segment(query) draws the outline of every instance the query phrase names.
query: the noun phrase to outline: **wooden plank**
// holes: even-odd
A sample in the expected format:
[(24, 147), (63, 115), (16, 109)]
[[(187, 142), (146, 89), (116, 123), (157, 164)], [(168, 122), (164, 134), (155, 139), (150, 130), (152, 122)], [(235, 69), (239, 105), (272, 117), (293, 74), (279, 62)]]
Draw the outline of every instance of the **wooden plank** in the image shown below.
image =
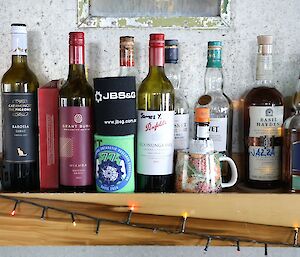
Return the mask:
[(112, 210), (117, 211), (124, 211), (128, 206), (135, 205), (137, 213), (172, 216), (181, 216), (186, 211), (190, 217), (206, 219), (223, 220), (252, 223), (268, 225), (292, 227), (300, 225), (300, 205), (296, 204), (300, 199), (300, 195), (294, 194), (265, 194), (257, 193), (249, 194), (233, 193), (211, 194), (159, 194), (161, 193), (153, 194), (99, 194), (95, 193), (87, 194), (57, 193), (51, 194), (36, 193), (38, 194), (12, 194), (13, 196), (31, 198), (57, 200), (72, 202), (91, 203), (111, 206)]
[[(128, 218), (128, 206), (134, 204), (136, 208), (131, 220), (131, 224), (142, 224), (150, 229), (135, 227), (107, 222), (102, 222), (100, 228), (100, 234), (96, 236), (96, 221), (76, 216), (77, 227), (73, 227), (70, 215), (52, 210), (47, 211), (46, 221), (41, 221), (42, 208), (22, 203), (17, 208), (15, 217), (9, 215), (14, 205), (13, 201), (0, 199), (0, 245), (141, 245), (194, 245), (205, 244), (207, 238), (202, 238), (199, 234), (205, 234), (223, 236), (233, 236), (240, 239), (292, 244), (294, 235), (293, 228), (294, 223), (299, 221), (299, 213), (300, 207), (295, 204), (299, 199), (300, 195), (274, 194), (245, 194), (228, 193), (211, 195), (197, 194), (10, 194), (14, 197), (26, 199), (45, 205), (83, 213), (102, 219), (108, 219), (123, 222)], [(153, 229), (160, 226), (173, 231), (180, 229), (183, 212), (188, 212), (189, 216), (187, 222), (186, 231), (194, 235), (178, 234), (170, 234)], [(233, 245), (237, 242), (213, 240), (212, 245)], [(241, 243), (241, 245), (257, 245), (253, 243)], [(266, 225), (250, 224), (258, 223)]]

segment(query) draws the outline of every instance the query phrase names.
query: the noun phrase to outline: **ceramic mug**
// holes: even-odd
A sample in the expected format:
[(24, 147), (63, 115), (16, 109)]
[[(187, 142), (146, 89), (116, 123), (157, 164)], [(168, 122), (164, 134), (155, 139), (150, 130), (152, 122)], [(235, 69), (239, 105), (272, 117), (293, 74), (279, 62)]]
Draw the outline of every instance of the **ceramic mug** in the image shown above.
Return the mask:
[[(220, 155), (219, 153), (205, 154), (190, 154), (186, 152), (182, 151), (178, 151), (175, 169), (176, 181), (176, 187), (175, 185), (176, 192), (206, 193), (216, 193), (221, 192), (222, 188), (232, 187), (237, 181), (238, 175), (237, 168), (234, 161), (230, 158), (226, 156)], [(226, 183), (222, 183), (221, 172), (221, 162), (224, 161), (228, 162), (231, 172), (231, 180)]]

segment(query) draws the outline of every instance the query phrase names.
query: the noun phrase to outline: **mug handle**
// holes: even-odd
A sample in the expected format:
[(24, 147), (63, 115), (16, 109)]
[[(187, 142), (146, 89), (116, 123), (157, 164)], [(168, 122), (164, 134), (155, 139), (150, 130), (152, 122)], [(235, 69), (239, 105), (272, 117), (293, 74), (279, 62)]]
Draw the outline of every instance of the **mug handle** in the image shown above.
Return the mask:
[(227, 161), (230, 167), (231, 171), (231, 180), (229, 182), (225, 183), (221, 183), (222, 188), (225, 188), (230, 187), (236, 184), (238, 178), (238, 174), (236, 165), (234, 161), (229, 157), (225, 156), (220, 156), (219, 158), (220, 162), (223, 161)]

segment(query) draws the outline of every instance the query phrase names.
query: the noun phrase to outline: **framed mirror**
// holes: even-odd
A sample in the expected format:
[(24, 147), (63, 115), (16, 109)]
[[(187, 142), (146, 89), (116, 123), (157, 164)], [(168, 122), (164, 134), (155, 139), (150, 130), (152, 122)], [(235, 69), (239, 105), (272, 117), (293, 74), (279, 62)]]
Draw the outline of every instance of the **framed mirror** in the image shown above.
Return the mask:
[(82, 28), (85, 27), (118, 28), (149, 28), (154, 27), (177, 28), (208, 29), (216, 29), (230, 26), (230, 0), (155, 0), (151, 1), (141, 0), (82, 0), (78, 0), (78, 27)]

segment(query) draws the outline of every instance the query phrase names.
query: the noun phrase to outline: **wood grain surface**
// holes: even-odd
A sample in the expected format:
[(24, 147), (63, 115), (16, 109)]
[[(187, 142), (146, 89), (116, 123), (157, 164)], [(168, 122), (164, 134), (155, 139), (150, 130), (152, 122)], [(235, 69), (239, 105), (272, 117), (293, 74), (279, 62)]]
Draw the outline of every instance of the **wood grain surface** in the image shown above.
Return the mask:
[[(52, 210), (46, 211), (46, 221), (41, 221), (42, 208), (22, 203), (17, 208), (15, 217), (10, 215), (15, 202), (0, 198), (0, 245), (194, 245), (205, 244), (207, 238), (199, 237), (199, 233), (211, 235), (226, 236), (249, 240), (285, 243), (293, 244), (293, 227), (300, 224), (300, 207), (296, 204), (300, 199), (300, 195), (282, 194), (247, 194), (227, 193), (206, 195), (202, 194), (68, 194), (40, 194), (5, 194), (21, 199), (27, 199), (43, 205), (66, 209), (72, 212), (81, 212), (102, 219), (108, 219), (123, 222), (127, 220), (130, 206), (134, 205), (135, 209), (130, 224), (142, 224), (148, 228), (138, 228), (122, 224), (114, 224), (107, 221), (101, 222), (99, 234), (96, 236), (96, 221), (79, 216), (75, 216), (77, 227), (73, 226), (70, 215)], [(182, 223), (182, 216), (184, 212), (188, 213), (186, 231), (194, 234), (192, 235), (166, 233), (153, 228), (162, 227), (174, 231), (179, 230)], [(228, 241), (213, 240), (211, 245), (236, 245), (235, 239), (230, 242)], [(252, 245), (261, 246), (261, 244), (249, 243), (241, 243), (241, 245)]]

